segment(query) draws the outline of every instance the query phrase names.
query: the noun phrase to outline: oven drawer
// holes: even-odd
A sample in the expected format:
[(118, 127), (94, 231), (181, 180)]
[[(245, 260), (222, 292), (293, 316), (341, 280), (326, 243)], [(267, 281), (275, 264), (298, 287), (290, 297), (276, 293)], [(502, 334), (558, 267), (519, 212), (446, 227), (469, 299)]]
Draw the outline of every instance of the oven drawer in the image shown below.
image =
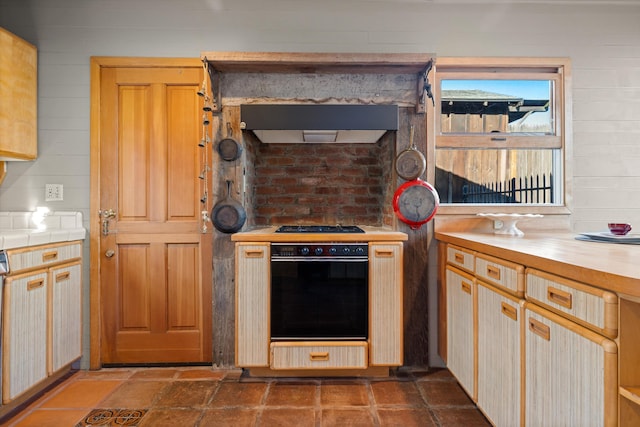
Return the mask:
[(340, 342), (325, 341), (321, 342), (271, 342), (271, 369), (277, 370), (290, 369), (366, 369), (368, 365), (368, 346), (366, 342)]

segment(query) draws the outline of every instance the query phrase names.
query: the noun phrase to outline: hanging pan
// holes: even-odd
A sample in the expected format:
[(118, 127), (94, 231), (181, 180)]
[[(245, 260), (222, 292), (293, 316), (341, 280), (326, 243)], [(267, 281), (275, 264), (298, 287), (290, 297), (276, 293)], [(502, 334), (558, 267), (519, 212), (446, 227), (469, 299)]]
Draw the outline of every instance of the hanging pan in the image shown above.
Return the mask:
[(246, 221), (246, 212), (242, 205), (231, 197), (231, 185), (232, 181), (227, 180), (227, 197), (215, 205), (212, 210), (211, 217), (212, 222), (216, 229), (224, 233), (234, 233), (240, 230)]
[(239, 158), (242, 152), (242, 145), (232, 137), (233, 130), (232, 132), (231, 124), (227, 121), (227, 137), (220, 140), (217, 145), (216, 149), (223, 160), (228, 161), (234, 161)]
[(395, 213), (399, 219), (409, 225), (411, 229), (416, 230), (429, 221), (435, 216), (439, 203), (439, 197), (437, 192), (431, 185), (424, 181), (419, 179), (406, 182), (398, 188), (394, 194), (393, 201), (393, 208)]
[(411, 126), (410, 131), (410, 146), (399, 154), (396, 159), (395, 165), (397, 174), (403, 179), (409, 181), (417, 179), (425, 172), (426, 166), (426, 160), (423, 154), (418, 150), (414, 144), (414, 126)]

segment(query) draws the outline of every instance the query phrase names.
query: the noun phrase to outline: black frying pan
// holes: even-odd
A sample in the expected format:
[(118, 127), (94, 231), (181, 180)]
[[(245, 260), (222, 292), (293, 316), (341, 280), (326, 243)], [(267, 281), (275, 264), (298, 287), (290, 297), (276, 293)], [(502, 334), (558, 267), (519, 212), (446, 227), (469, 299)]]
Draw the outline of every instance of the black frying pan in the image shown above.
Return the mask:
[(223, 160), (228, 161), (234, 161), (239, 158), (242, 152), (242, 145), (232, 137), (232, 131), (230, 123), (227, 123), (227, 132), (228, 136), (220, 140), (217, 145), (216, 149)]
[(224, 233), (234, 233), (240, 230), (246, 221), (246, 212), (242, 205), (231, 197), (231, 187), (232, 181), (227, 180), (227, 197), (219, 202), (213, 207), (211, 216), (214, 227), (218, 230)]

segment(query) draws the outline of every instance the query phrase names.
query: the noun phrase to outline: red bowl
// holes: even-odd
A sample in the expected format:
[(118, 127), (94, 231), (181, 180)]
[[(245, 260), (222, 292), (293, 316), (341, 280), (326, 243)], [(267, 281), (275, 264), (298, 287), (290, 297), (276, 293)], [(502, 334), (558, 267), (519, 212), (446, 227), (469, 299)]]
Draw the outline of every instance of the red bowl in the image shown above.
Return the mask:
[(633, 227), (629, 224), (625, 223), (610, 223), (609, 222), (608, 227), (611, 233), (615, 235), (626, 235), (632, 228)]

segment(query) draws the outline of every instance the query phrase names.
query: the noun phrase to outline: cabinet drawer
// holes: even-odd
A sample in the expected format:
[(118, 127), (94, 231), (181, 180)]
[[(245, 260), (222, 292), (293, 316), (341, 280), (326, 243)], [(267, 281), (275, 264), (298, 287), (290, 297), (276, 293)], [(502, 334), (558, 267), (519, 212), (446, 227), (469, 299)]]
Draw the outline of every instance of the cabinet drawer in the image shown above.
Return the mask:
[(477, 277), (491, 284), (509, 292), (518, 297), (524, 297), (524, 267), (518, 264), (481, 254), (477, 254), (475, 261), (475, 269)]
[(80, 258), (82, 254), (81, 242), (70, 242), (68, 243), (60, 243), (9, 250), (7, 252), (10, 270), (10, 274), (14, 274), (63, 262)]
[(447, 246), (447, 262), (452, 265), (472, 273), (474, 272), (475, 256), (475, 252), (469, 251), (453, 245), (449, 244)]
[(271, 369), (367, 369), (368, 361), (367, 355), (368, 347), (366, 342), (316, 342), (312, 343), (304, 342), (280, 342), (276, 343), (271, 343)]
[(535, 302), (584, 326), (611, 338), (616, 338), (618, 330), (618, 322), (617, 318), (618, 306), (618, 297), (613, 293), (596, 288), (571, 280), (533, 269), (526, 269), (526, 293), (527, 299)]

